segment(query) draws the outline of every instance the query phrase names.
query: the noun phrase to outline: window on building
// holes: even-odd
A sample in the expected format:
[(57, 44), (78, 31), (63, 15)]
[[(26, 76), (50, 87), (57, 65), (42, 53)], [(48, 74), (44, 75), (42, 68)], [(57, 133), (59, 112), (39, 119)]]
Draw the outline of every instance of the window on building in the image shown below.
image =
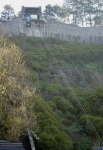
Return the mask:
[(37, 15), (31, 15), (31, 20), (32, 20), (35, 19), (33, 20), (37, 19)]

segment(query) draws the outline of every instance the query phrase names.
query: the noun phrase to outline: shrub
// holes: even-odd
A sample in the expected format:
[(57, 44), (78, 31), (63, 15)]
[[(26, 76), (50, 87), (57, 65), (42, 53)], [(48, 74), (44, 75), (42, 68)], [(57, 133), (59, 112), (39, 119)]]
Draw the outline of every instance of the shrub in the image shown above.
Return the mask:
[(35, 97), (32, 98), (35, 99), (35, 105), (34, 109), (38, 117), (37, 116), (39, 128), (37, 129), (36, 133), (40, 139), (37, 142), (37, 150), (42, 149), (52, 149), (56, 150), (63, 149), (71, 149), (72, 147), (72, 142), (68, 140), (68, 136), (65, 134), (64, 134), (59, 130), (60, 126), (60, 122), (53, 111), (47, 103), (42, 99), (41, 100), (39, 99), (41, 98), (33, 96)]
[(68, 111), (73, 112), (74, 110), (74, 108), (70, 102), (66, 101), (63, 97), (55, 96), (54, 98), (53, 96), (52, 102), (54, 102), (59, 110), (61, 110), (63, 113)]
[(34, 84), (37, 80), (38, 82), (38, 77), (34, 74), (29, 74), (29, 78)]
[(74, 117), (68, 110), (65, 115), (65, 118), (73, 121), (74, 119)]
[(66, 126), (68, 126), (73, 122), (71, 120), (65, 119), (61, 122)]

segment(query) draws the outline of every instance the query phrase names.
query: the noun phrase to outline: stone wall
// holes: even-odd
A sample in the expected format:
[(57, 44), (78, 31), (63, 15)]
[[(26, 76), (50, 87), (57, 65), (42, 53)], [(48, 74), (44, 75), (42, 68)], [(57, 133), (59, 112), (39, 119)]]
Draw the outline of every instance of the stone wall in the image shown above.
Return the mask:
[(31, 27), (26, 27), (26, 21), (21, 18), (17, 17), (19, 18), (15, 18), (11, 21), (6, 22), (1, 24), (0, 27), (2, 27), (6, 30), (5, 31), (9, 36), (23, 34), (23, 35), (32, 36), (40, 36), (39, 27), (35, 27), (35, 23), (33, 22), (31, 23)]
[(41, 30), (41, 35), (47, 37), (51, 35), (55, 37), (57, 37), (63, 40), (66, 40), (72, 42), (70, 43), (74, 42), (78, 42), (83, 44), (87, 44), (94, 43), (92, 44), (98, 43), (96, 44), (101, 43), (103, 43), (103, 26), (99, 27), (81, 27), (73, 26), (68, 24), (60, 23), (48, 22), (48, 23), (44, 25), (44, 29)]
[(0, 26), (4, 26), (2, 27), (5, 28), (6, 33), (11, 36), (14, 35), (25, 34), (23, 35), (32, 36), (46, 37), (53, 36), (59, 38), (63, 40), (66, 40), (72, 43), (74, 42), (78, 42), (84, 44), (94, 44), (103, 43), (103, 26), (97, 27), (80, 27), (72, 25), (61, 23), (53, 22), (41, 23), (37, 25), (36, 27), (34, 22), (31, 22), (31, 27), (26, 27), (26, 21), (21, 18), (16, 18), (11, 21), (3, 23)]

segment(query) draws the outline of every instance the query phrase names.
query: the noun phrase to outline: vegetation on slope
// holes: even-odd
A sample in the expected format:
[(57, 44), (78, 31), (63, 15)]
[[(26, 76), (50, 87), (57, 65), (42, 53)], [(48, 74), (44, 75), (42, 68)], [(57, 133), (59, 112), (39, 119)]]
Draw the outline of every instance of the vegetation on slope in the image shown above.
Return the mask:
[(43, 150), (48, 149), (52, 149), (57, 150), (62, 149), (60, 150), (64, 149), (62, 150), (71, 149), (73, 147), (72, 144), (72, 143), (69, 138), (67, 134), (61, 131), (60, 130), (61, 123), (60, 122), (57, 116), (53, 111), (51, 107), (40, 97), (36, 97), (36, 98), (35, 97), (35, 96), (32, 98), (37, 100), (35, 100), (35, 104), (34, 108), (35, 112), (38, 116), (37, 118), (38, 122), (38, 129), (36, 130), (36, 134), (38, 135), (40, 139), (36, 142), (36, 146), (38, 150), (43, 149)]
[(38, 79), (35, 75), (28, 72), (25, 66), (25, 64), (23, 60), (21, 50), (16, 46), (6, 39), (1, 36), (0, 51), (0, 138), (7, 140), (15, 141), (19, 141), (21, 137), (22, 136), (26, 136), (27, 134), (27, 128), (29, 128), (29, 130), (36, 131), (37, 135), (39, 136), (39, 140), (37, 142), (37, 149), (71, 149), (73, 146), (72, 141), (69, 140), (69, 136), (65, 133), (60, 130), (60, 122), (56, 115), (47, 103), (39, 96), (35, 95), (35, 90), (34, 83), (38, 81)]
[[(36, 121), (35, 113), (32, 115), (30, 111), (28, 111), (28, 104), (30, 103), (32, 95), (35, 94), (35, 89), (29, 86), (28, 82), (28, 78), (29, 74), (27, 70), (26, 69), (24, 62), (22, 58), (21, 50), (16, 46), (13, 44), (9, 43), (9, 41), (1, 36), (0, 37), (0, 138), (1, 138), (13, 141), (18, 141), (21, 135), (26, 135), (27, 133), (27, 123), (28, 121), (28, 125), (32, 128), (34, 128)], [(25, 120), (24, 117), (24, 113), (27, 117)], [(32, 111), (32, 106), (31, 109)]]
[[(42, 39), (40, 38), (21, 36), (22, 35), (18, 36), (14, 36), (14, 37), (10, 39), (16, 44), (23, 50), (23, 54), (25, 57), (26, 63), (28, 64), (29, 68), (32, 73), (36, 73), (38, 77), (42, 82), (49, 83), (59, 83), (63, 85), (64, 85), (63, 81), (61, 80), (62, 76), (53, 58), (46, 47), (46, 46)], [(102, 76), (103, 72), (103, 52), (102, 47), (103, 49), (103, 44), (95, 45), (83, 45), (76, 43), (71, 44), (71, 43), (64, 41), (58, 40), (67, 53), (74, 63), (78, 68), (86, 80), (92, 87), (101, 86), (102, 86), (103, 80)], [(75, 87), (77, 86), (81, 87), (85, 87), (83, 84), (74, 67), (64, 54), (55, 38), (50, 37), (50, 38), (45, 39), (52, 53), (58, 62), (60, 66), (62, 71), (70, 81), (71, 85)], [(98, 80), (98, 82), (95, 81)]]
[[(70, 140), (73, 141), (73, 144), (75, 148), (75, 146), (78, 147), (79, 150), (85, 147), (85, 149), (91, 149), (91, 146), (92, 146), (91, 141), (96, 144), (97, 139), (96, 138), (93, 130), (88, 122), (88, 120), (86, 120), (84, 113), (81, 110), (77, 102), (75, 100), (72, 95), (71, 90), (69, 88), (65, 86), (65, 82), (62, 75), (61, 76), (56, 64), (57, 67), (44, 42), (42, 40), (41, 38), (28, 37), (20, 35), (20, 36), (15, 36), (10, 38), (17, 45), (24, 51), (22, 51), (22, 54), (24, 56), (27, 66), (27, 69), (29, 69), (31, 75), (29, 75), (30, 85), (36, 86), (36, 94), (38, 94), (42, 96), (43, 99), (40, 98), (40, 97), (34, 98), (35, 96), (33, 96), (32, 103), (34, 103), (35, 104), (33, 108), (34, 108), (34, 111), (36, 113), (38, 122), (38, 128), (36, 132), (39, 135), (40, 138), (40, 140), (37, 141), (37, 148), (40, 149), (44, 148), (44, 149), (54, 149), (54, 145), (56, 149), (60, 149), (60, 146), (62, 149), (68, 149), (69, 148), (69, 146), (72, 146), (72, 143), (70, 142)], [(103, 51), (102, 51), (103, 45), (101, 44), (100, 45), (81, 45), (82, 44), (74, 43), (74, 45), (64, 41), (59, 41), (74, 63), (78, 67), (81, 73), (82, 73), (88, 83), (94, 88), (93, 90), (103, 104), (103, 95), (102, 95), (103, 88), (102, 87), (96, 87), (96, 86), (103, 86), (103, 79), (102, 79), (103, 69), (102, 69), (103, 63)], [(90, 92), (87, 90), (87, 88), (84, 88), (85, 87), (77, 73), (75, 72), (75, 69), (73, 66), (70, 62), (68, 62), (67, 58), (63, 55), (63, 53), (60, 48), (55, 39), (56, 39), (51, 37), (47, 39), (45, 39), (52, 53), (52, 52), (56, 59), (62, 70), (62, 74), (64, 74), (70, 83), (73, 88), (73, 89), (97, 131), (102, 139), (103, 138), (103, 130), (102, 131), (103, 121), (102, 120), (103, 119), (103, 111), (102, 109), (96, 100)], [(64, 141), (65, 141), (65, 144), (61, 142), (62, 143), (62, 146), (59, 145), (60, 142), (59, 141), (61, 141), (61, 139)], [(85, 132), (89, 139), (92, 139), (88, 141), (88, 140), (87, 141), (84, 132)], [(57, 136), (60, 136), (61, 137), (61, 139), (59, 139), (57, 138)], [(68, 148), (65, 147), (65, 144), (67, 144), (68, 145)], [(81, 129), (80, 124), (82, 125), (83, 128)], [(65, 140), (62, 139), (63, 138), (65, 137)], [(44, 142), (44, 141), (48, 141), (48, 142)], [(79, 120), (80, 124), (78, 123)], [(67, 139), (68, 139), (68, 142), (67, 142)], [(58, 139), (58, 141), (56, 141)]]

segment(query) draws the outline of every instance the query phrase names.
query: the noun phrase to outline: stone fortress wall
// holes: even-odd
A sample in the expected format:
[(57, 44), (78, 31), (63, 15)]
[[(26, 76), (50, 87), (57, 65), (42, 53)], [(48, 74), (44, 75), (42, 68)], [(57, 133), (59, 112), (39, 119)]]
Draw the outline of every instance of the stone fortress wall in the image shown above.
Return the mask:
[(27, 27), (26, 24), (26, 20), (21, 17), (17, 17), (19, 18), (14, 18), (13, 20), (0, 24), (0, 27), (3, 27), (8, 35), (12, 36), (13, 35), (17, 35), (22, 34), (27, 36), (42, 37), (47, 37), (51, 36), (59, 38), (62, 40), (64, 40), (68, 41), (72, 43), (74, 42), (78, 42), (82, 44), (96, 44), (103, 43), (103, 26), (95, 27), (80, 27), (68, 24), (55, 22), (47, 22), (45, 23), (41, 22), (36, 25), (35, 26), (35, 22), (31, 22), (31, 27)]

